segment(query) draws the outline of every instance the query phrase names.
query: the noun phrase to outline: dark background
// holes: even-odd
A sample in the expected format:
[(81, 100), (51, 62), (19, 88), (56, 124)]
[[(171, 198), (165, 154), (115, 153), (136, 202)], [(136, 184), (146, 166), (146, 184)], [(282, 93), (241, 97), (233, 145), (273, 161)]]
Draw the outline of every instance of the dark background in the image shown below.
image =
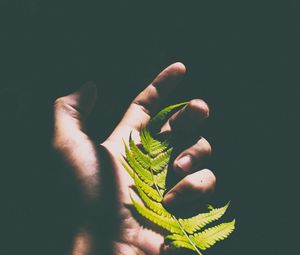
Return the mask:
[(111, 132), (135, 95), (144, 88), (161, 69), (178, 60), (186, 65), (188, 72), (181, 86), (166, 104), (194, 98), (204, 98), (211, 106), (211, 117), (202, 133), (213, 145), (214, 155), (210, 168), (215, 171), (218, 179), (217, 202), (232, 201), (229, 216), (237, 218), (237, 229), (231, 237), (204, 254), (298, 254), (300, 246), (298, 230), (299, 226), (299, 189), (300, 165), (298, 153), (299, 131), (299, 90), (300, 2), (295, 0), (279, 1), (171, 1), (76, 1), (0, 0), (0, 53), (1, 179), (1, 225), (0, 254), (65, 254), (65, 237), (73, 226), (72, 215), (76, 213), (71, 188), (67, 188), (63, 175), (55, 165), (50, 146), (52, 127), (52, 105), (54, 99), (72, 91), (88, 80), (95, 80), (100, 91), (96, 108), (89, 121), (89, 133), (95, 140), (101, 141)]

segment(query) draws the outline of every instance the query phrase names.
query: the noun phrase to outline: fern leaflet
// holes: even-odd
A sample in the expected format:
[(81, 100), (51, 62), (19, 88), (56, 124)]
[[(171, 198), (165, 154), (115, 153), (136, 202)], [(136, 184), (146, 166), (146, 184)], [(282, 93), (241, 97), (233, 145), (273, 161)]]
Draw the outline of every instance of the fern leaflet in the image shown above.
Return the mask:
[(193, 233), (202, 228), (206, 225), (218, 219), (223, 216), (223, 215), (226, 211), (229, 205), (229, 203), (224, 206), (225, 207), (213, 209), (210, 212), (206, 213), (202, 213), (188, 219), (179, 219), (179, 221), (183, 228), (189, 233)]

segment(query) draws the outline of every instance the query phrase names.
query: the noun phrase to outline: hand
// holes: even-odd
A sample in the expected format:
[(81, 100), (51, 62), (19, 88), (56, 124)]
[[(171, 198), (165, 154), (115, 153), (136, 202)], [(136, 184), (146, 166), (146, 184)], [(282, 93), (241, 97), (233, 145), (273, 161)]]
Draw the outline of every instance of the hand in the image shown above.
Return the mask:
[[(76, 178), (83, 198), (84, 213), (79, 220), (79, 227), (75, 236), (71, 254), (81, 255), (98, 254), (145, 254), (156, 255), (161, 254), (167, 249), (164, 245), (164, 239), (162, 234), (141, 226), (130, 209), (131, 201), (129, 195), (129, 188), (134, 182), (120, 163), (124, 150), (122, 139), (127, 141), (132, 130), (134, 141), (138, 142), (139, 126), (147, 124), (151, 116), (161, 109), (164, 100), (178, 84), (186, 72), (182, 63), (175, 63), (161, 72), (148, 87), (135, 98), (121, 121), (110, 136), (100, 145), (94, 144), (85, 132), (85, 125), (87, 117), (92, 110), (96, 99), (96, 87), (90, 83), (85, 85), (78, 91), (56, 100), (54, 110), (54, 116), (55, 126), (53, 143), (54, 147), (69, 167)], [(211, 148), (208, 142), (203, 138), (199, 138), (198, 128), (210, 113), (207, 104), (199, 99), (194, 99), (170, 118), (162, 128), (162, 132), (171, 132), (175, 140), (182, 141), (182, 137), (191, 144), (185, 144), (173, 162), (174, 175), (178, 176), (178, 181), (164, 197), (164, 204), (169, 208), (175, 208), (185, 203), (185, 208), (201, 196), (211, 192), (214, 188), (216, 180), (212, 172), (204, 168), (206, 159), (211, 153)]]

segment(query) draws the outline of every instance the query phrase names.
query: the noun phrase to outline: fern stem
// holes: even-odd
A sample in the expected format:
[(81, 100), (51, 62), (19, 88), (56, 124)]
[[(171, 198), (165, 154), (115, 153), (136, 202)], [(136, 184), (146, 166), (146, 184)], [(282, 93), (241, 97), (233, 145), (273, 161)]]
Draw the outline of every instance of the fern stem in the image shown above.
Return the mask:
[(177, 218), (173, 215), (172, 216), (172, 217), (178, 224), (181, 230), (188, 240), (195, 250), (199, 255), (203, 255), (192, 241), (189, 237), (188, 235), (181, 225)]
[[(188, 240), (193, 247), (197, 253), (199, 255), (203, 255), (192, 241), (189, 237), (185, 230), (184, 230), (182, 226), (178, 220), (173, 214), (172, 217), (175, 221), (176, 221), (182, 232)], [(162, 194), (161, 194), (157, 184), (156, 183), (154, 179), (154, 174), (152, 169), (150, 168), (152, 176), (153, 182), (157, 191), (159, 194), (162, 200), (163, 198)]]

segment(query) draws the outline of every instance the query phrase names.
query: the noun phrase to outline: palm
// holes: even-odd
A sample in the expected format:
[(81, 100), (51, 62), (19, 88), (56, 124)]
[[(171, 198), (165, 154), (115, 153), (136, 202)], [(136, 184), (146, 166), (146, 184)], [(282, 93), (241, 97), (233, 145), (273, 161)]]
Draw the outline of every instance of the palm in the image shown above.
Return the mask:
[[(120, 235), (118, 236), (119, 240), (114, 243), (115, 247), (118, 251), (118, 254), (148, 254), (150, 255), (159, 254), (163, 243), (163, 237), (160, 233), (152, 231), (151, 229), (141, 225), (132, 212), (132, 204), (129, 193), (130, 187), (134, 184), (132, 179), (120, 163), (124, 153), (123, 149), (124, 147), (123, 141), (128, 140), (129, 134), (129, 129), (126, 127), (120, 127), (118, 132), (123, 130), (123, 133), (117, 138), (109, 139), (102, 144), (110, 154), (111, 162), (108, 164), (115, 173), (116, 180), (118, 184), (118, 203), (120, 222)], [(138, 132), (134, 131), (134, 137), (138, 137)], [(123, 252), (125, 248), (126, 252)]]

